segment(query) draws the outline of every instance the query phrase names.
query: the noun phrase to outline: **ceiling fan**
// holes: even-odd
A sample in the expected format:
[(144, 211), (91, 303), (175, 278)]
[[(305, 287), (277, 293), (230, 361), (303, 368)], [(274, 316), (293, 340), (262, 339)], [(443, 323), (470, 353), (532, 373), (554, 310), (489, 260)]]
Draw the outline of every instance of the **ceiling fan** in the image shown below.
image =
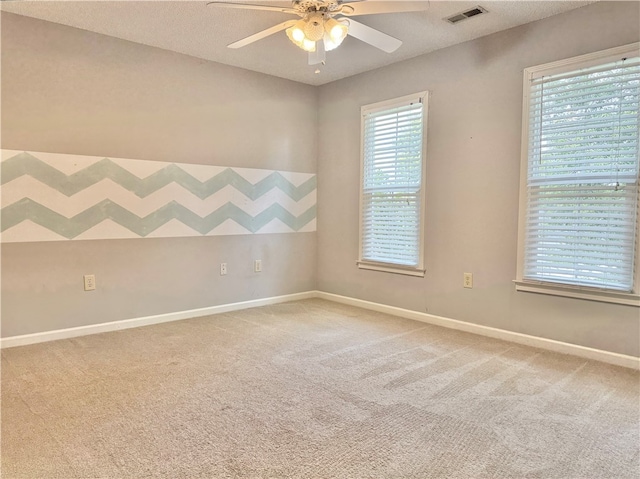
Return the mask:
[(326, 52), (337, 48), (348, 34), (388, 53), (392, 53), (401, 46), (402, 41), (348, 17), (364, 15), (422, 11), (428, 7), (428, 1), (408, 1), (386, 0), (353, 1), (345, 4), (340, 0), (292, 0), (292, 7), (281, 7), (265, 5), (235, 3), (220, 1), (211, 1), (206, 5), (218, 7), (280, 12), (299, 16), (300, 20), (289, 20), (229, 44), (228, 48), (240, 48), (283, 30), (294, 44), (309, 53), (309, 65), (324, 64), (326, 57)]

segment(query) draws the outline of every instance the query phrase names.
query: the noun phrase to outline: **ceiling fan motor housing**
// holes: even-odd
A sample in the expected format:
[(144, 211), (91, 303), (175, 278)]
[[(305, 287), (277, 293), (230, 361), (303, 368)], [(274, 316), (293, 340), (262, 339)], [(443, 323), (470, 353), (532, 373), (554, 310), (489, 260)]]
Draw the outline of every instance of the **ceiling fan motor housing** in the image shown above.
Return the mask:
[(315, 11), (319, 11), (330, 12), (339, 9), (340, 2), (336, 0), (293, 0), (292, 4), (294, 9), (302, 13), (311, 13)]

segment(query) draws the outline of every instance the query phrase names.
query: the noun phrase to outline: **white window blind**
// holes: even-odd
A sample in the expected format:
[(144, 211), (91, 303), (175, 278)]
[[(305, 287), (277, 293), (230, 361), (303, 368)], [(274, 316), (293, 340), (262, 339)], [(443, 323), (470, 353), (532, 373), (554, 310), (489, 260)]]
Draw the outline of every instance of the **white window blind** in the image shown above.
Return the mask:
[(634, 288), (634, 264), (637, 239), (639, 148), (640, 58), (634, 57), (605, 62), (550, 75), (540, 74), (531, 78), (529, 93), (527, 195), (523, 279), (625, 292), (632, 292)]
[(423, 97), (417, 96), (410, 99), (404, 99), (394, 104), (371, 109), (363, 108), (363, 147), (361, 217), (361, 261), (397, 265), (403, 267), (422, 268), (422, 253), (423, 153), (424, 112)]

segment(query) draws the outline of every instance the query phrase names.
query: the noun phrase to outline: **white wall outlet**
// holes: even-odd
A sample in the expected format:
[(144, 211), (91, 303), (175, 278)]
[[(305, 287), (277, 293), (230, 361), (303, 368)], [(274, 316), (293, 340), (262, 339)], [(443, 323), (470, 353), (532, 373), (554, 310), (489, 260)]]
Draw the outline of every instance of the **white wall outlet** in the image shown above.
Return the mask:
[(463, 284), (464, 288), (473, 288), (473, 277), (472, 273), (464, 273), (463, 278)]
[(220, 275), (227, 275), (227, 263), (221, 263), (220, 266)]
[(96, 289), (96, 284), (95, 275), (85, 275), (83, 276), (84, 284), (84, 290), (87, 291), (92, 291)]
[(258, 259), (254, 261), (254, 272), (256, 272), (257, 273), (262, 271), (262, 264), (261, 260)]

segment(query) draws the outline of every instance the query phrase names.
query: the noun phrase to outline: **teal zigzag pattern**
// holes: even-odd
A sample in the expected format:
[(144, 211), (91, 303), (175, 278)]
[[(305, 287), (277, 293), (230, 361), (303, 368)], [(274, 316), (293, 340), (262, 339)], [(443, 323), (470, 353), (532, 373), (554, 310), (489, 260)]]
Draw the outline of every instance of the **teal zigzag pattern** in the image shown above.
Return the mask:
[(28, 198), (25, 198), (2, 209), (2, 232), (25, 220), (29, 220), (54, 232), (68, 239), (72, 239), (103, 221), (109, 219), (142, 237), (146, 236), (172, 219), (176, 219), (204, 236), (226, 220), (231, 219), (254, 234), (271, 221), (277, 218), (296, 232), (316, 217), (316, 206), (312, 207), (296, 218), (279, 204), (273, 204), (254, 217), (248, 214), (232, 203), (227, 203), (212, 213), (203, 218), (174, 201), (143, 218), (132, 213), (110, 200), (104, 200), (71, 218), (67, 218)]
[(109, 179), (126, 189), (143, 198), (171, 183), (176, 183), (199, 198), (205, 199), (228, 185), (232, 186), (252, 200), (256, 200), (274, 188), (278, 188), (297, 202), (316, 189), (316, 179), (315, 175), (299, 186), (295, 186), (278, 172), (274, 172), (255, 184), (252, 184), (232, 169), (228, 168), (211, 178), (203, 182), (194, 177), (173, 163), (142, 180), (106, 157), (94, 164), (71, 175), (67, 175), (26, 152), (22, 152), (2, 162), (0, 174), (3, 185), (23, 175), (28, 175), (32, 177), (67, 196), (71, 196), (105, 179)]

